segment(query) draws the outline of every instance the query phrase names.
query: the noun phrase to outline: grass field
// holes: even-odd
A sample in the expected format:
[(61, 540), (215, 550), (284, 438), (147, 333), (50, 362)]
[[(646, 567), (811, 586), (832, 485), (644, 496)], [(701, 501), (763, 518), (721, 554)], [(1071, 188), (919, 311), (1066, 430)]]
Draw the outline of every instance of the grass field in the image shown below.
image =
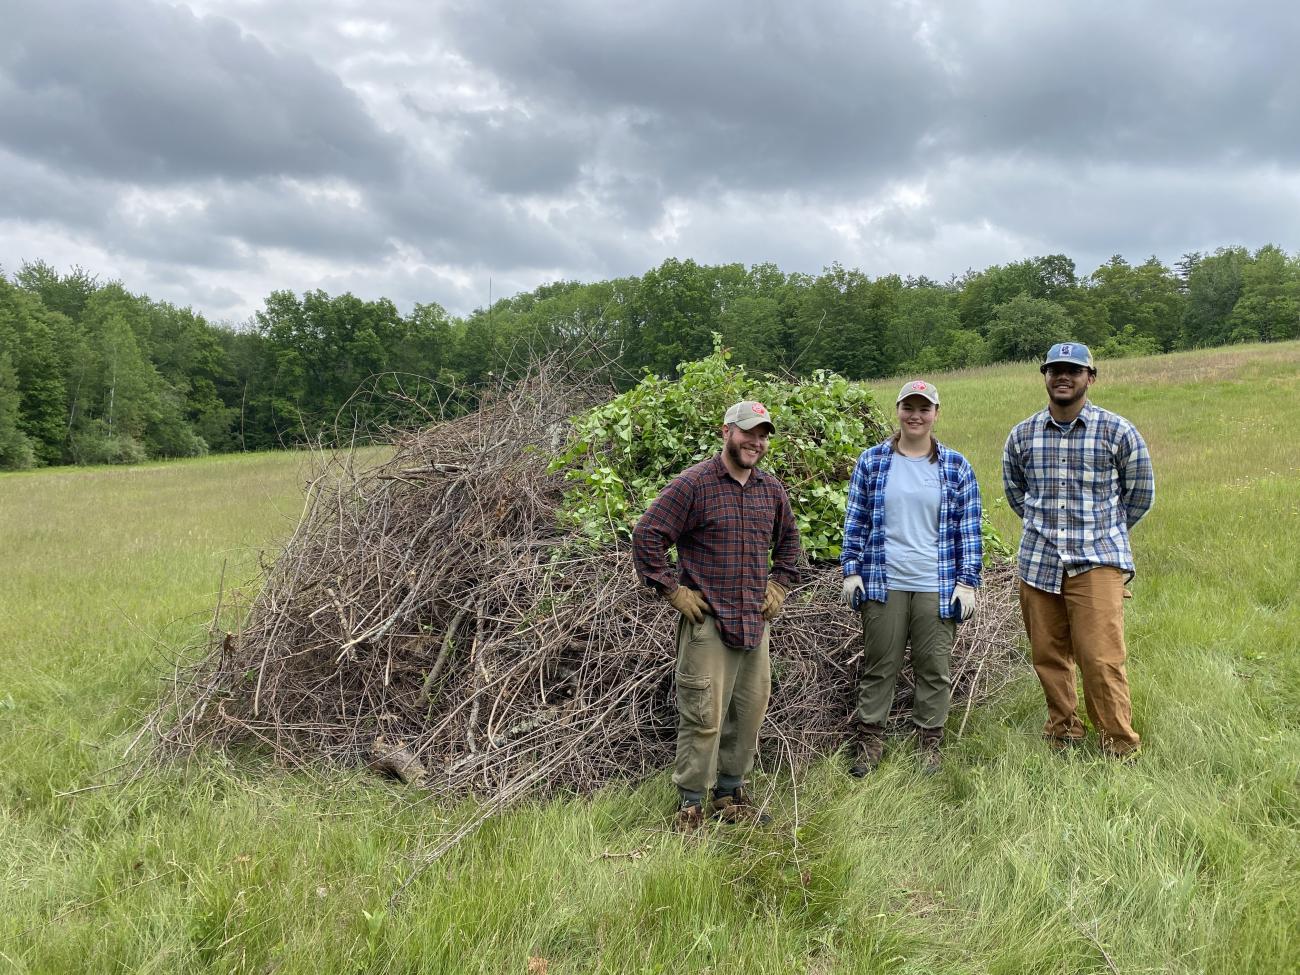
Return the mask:
[[(1128, 619), (1136, 723), (1147, 744), (1133, 767), (1104, 762), (1093, 748), (1062, 759), (1041, 744), (1042, 697), (1031, 674), (973, 716), (938, 777), (923, 780), (900, 747), (871, 781), (857, 782), (829, 762), (797, 783), (759, 778), (759, 791), (772, 790), (777, 822), (763, 833), (720, 829), (691, 844), (665, 831), (673, 793), (665, 773), (645, 785), (522, 809), (490, 822), (390, 901), (426, 850), (470, 811), (426, 802), (368, 777), (285, 774), (258, 760), (212, 756), (114, 787), (124, 755), (178, 648), (192, 640), (210, 616), (224, 565), (228, 581), (252, 578), (259, 546), (271, 553), (298, 518), (305, 467), (295, 455), (238, 456), (126, 469), (61, 470), (0, 476), (0, 972), (449, 972), (982, 973), (1297, 972), (1300, 955), (1300, 342), (1105, 363), (1092, 399), (1133, 419), (1151, 446), (1158, 478), (1157, 506), (1133, 536), (1139, 569)], [(1019, 523), (1000, 501), (999, 453), (1009, 427), (1045, 401), (1038, 372), (1022, 365), (938, 378), (944, 401), (937, 433), (972, 459), (998, 527), (1015, 539)], [(878, 384), (888, 403), (898, 383)]]

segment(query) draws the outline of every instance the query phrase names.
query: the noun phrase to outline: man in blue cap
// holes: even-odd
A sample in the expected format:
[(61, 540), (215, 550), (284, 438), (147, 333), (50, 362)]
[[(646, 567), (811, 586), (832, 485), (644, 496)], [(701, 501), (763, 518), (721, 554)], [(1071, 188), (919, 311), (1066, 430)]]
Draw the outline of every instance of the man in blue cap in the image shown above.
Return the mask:
[(1020, 602), (1035, 669), (1045, 694), (1048, 714), (1044, 734), (1053, 747), (1063, 749), (1082, 741), (1086, 732), (1077, 712), (1075, 665), (1082, 673), (1086, 711), (1100, 738), (1102, 751), (1113, 758), (1135, 758), (1141, 739), (1132, 726), (1123, 623), (1123, 600), (1135, 571), (1128, 533), (1154, 504), (1154, 479), (1150, 455), (1141, 435), (1127, 419), (1091, 404), (1087, 395), (1097, 376), (1092, 356), (1086, 345), (1067, 341), (1053, 345), (1041, 367), (1049, 400), (1047, 408), (1016, 425), (1006, 443), (1002, 460), (1004, 489), (1009, 505), (1023, 519), (1024, 529), (1019, 552)]

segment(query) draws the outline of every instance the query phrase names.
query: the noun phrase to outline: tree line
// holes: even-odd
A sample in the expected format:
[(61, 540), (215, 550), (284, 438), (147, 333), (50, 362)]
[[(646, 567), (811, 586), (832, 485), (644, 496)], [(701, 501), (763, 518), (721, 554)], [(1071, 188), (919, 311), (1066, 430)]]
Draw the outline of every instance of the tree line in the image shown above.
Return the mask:
[(704, 265), (672, 258), (642, 275), (593, 283), (555, 282), (456, 318), (435, 303), (418, 304), (404, 316), (390, 300), (276, 291), (243, 327), (212, 323), (191, 309), (149, 299), (77, 268), (62, 274), (39, 260), (0, 277), (0, 470), (57, 464), (129, 463), (152, 458), (277, 448), (321, 439), (338, 441), (386, 423), (405, 424), (474, 407), (476, 390), (520, 371), (538, 356), (562, 350), (626, 390), (646, 371), (670, 376), (678, 363), (708, 356), (717, 332), (737, 363), (753, 370), (799, 376), (824, 368), (855, 380), (1037, 358), (1052, 342), (1074, 338), (1108, 359), (1232, 343), (1300, 338), (1300, 258), (1268, 244), (1252, 252), (1239, 246), (1186, 255), (1170, 269), (1154, 257), (1136, 266), (1117, 256), (1084, 277), (1065, 254), (1037, 257), (939, 281), (893, 275), (874, 278), (835, 263), (818, 275), (783, 272), (774, 265)]

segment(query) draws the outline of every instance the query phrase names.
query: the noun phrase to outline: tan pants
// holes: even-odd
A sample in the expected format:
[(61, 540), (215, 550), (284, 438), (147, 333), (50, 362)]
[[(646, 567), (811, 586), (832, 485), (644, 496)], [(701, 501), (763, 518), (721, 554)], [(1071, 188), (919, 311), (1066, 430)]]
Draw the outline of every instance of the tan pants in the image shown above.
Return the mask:
[(714, 617), (708, 616), (698, 625), (680, 619), (677, 632), (676, 694), (679, 716), (673, 781), (681, 792), (703, 795), (718, 782), (719, 776), (734, 786), (753, 768), (759, 730), (766, 713), (771, 690), (768, 627), (759, 646), (748, 651), (723, 644)]
[(1141, 741), (1131, 724), (1131, 704), (1127, 677), (1123, 617), (1124, 573), (1117, 568), (1099, 567), (1075, 576), (1064, 576), (1061, 594), (1052, 594), (1020, 582), (1020, 600), (1025, 627), (1031, 644), (1032, 661), (1045, 694), (1048, 718), (1043, 732), (1049, 737), (1068, 740), (1082, 738), (1086, 732), (1077, 712), (1075, 665), (1081, 670), (1087, 715), (1099, 734), (1103, 750), (1120, 756), (1136, 749)]

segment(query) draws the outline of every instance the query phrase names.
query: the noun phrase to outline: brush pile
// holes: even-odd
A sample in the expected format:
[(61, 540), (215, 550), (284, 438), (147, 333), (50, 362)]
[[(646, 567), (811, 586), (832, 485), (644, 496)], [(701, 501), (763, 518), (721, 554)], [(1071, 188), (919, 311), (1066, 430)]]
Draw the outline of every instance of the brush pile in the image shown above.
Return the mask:
[[(594, 546), (562, 513), (568, 483), (549, 463), (573, 435), (569, 419), (602, 401), (594, 389), (549, 379), (543, 372), (482, 405), (478, 412), (398, 437), (390, 460), (358, 471), (351, 456), (333, 461), (311, 484), (304, 516), (233, 633), (216, 630), (204, 658), (181, 673), (158, 721), (164, 744), (175, 751), (259, 743), (287, 763), (375, 764), (438, 792), (479, 794), (503, 802), (527, 793), (589, 792), (612, 780), (632, 780), (670, 766), (674, 742), (673, 669), (675, 612), (638, 582), (624, 541)], [(842, 745), (847, 733), (860, 631), (856, 616), (839, 605), (840, 575), (837, 564), (807, 566), (804, 584), (792, 592), (772, 635), (774, 693), (763, 743), (763, 764), (796, 769)], [(1005, 685), (1020, 667), (1011, 567), (988, 570), (978, 618), (960, 628), (953, 663), (955, 714)], [(905, 674), (896, 704), (908, 708), (912, 691)]]

